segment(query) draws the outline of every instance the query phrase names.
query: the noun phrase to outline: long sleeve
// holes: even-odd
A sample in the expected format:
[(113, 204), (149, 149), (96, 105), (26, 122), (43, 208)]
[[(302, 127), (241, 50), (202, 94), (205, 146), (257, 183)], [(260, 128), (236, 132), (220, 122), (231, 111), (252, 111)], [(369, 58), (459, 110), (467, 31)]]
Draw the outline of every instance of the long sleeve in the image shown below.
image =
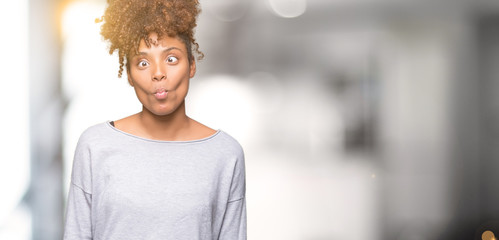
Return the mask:
[(222, 228), (219, 236), (219, 240), (247, 240), (247, 226), (246, 203), (246, 198), (245, 194), (246, 190), (245, 171), (245, 167), (244, 156), (241, 150), (241, 153), (239, 157), (235, 167), (231, 185), (231, 195), (230, 199), (227, 204), (225, 213), (222, 224)]
[(64, 236), (64, 240), (92, 240), (92, 234), (91, 227), (92, 229), (91, 218), (91, 205), (92, 195), (86, 192), (80, 187), (72, 183), (71, 183), (69, 191), (67, 204)]
[(64, 232), (64, 240), (89, 240), (93, 239), (92, 234), (92, 183), (92, 178), (90, 152), (86, 137), (82, 135), (76, 148), (73, 163), (71, 178), (71, 182), (69, 190), (66, 208)]
[(245, 240), (247, 237), (247, 227), (246, 206), (246, 202), (244, 198), (238, 200), (230, 202), (227, 205), (226, 211), (222, 225), (222, 229), (220, 235), (219, 240)]

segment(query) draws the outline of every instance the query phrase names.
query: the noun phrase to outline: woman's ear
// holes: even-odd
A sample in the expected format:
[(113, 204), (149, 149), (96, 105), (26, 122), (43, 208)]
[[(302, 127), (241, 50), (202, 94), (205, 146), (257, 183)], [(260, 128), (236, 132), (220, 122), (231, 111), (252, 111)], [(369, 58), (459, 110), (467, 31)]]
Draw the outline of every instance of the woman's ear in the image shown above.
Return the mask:
[(190, 78), (193, 78), (195, 76), (196, 70), (196, 62), (193, 56), (190, 62)]

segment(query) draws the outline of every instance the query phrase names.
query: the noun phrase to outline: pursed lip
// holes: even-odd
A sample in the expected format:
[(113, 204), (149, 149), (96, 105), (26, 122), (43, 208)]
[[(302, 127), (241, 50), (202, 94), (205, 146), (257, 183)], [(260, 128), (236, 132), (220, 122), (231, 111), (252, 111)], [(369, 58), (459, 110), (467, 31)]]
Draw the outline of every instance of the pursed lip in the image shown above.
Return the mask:
[(166, 98), (168, 94), (168, 91), (164, 88), (159, 88), (155, 91), (154, 96), (159, 100), (161, 100)]

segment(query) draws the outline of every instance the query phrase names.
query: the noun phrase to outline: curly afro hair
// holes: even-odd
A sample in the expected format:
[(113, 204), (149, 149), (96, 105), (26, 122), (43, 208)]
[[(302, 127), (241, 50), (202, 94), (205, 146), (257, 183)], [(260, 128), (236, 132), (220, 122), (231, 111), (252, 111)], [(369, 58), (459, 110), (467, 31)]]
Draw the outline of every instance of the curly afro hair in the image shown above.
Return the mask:
[(108, 5), (101, 19), (96, 19), (96, 22), (104, 22), (101, 27), (101, 34), (105, 40), (110, 41), (109, 54), (113, 54), (117, 49), (119, 58), (119, 68), (118, 77), (122, 76), (123, 68), (126, 64), (127, 70), (129, 67), (129, 58), (137, 53), (140, 40), (143, 38), (147, 46), (150, 46), (149, 34), (155, 32), (159, 38), (166, 35), (170, 37), (177, 37), (183, 41), (186, 46), (189, 59), (189, 61), (193, 61), (192, 49), (197, 52), (199, 61), (205, 55), (199, 51), (199, 46), (194, 37), (194, 28), (197, 26), (196, 19), (201, 10), (200, 9), (198, 0), (107, 0)]

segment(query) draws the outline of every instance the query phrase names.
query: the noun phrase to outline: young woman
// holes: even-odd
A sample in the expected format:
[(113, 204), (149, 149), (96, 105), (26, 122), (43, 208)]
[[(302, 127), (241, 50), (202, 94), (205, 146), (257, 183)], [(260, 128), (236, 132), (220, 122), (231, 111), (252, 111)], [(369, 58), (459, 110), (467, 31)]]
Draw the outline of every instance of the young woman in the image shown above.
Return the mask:
[(125, 66), (129, 83), (135, 90), (138, 99), (143, 107), (141, 112), (116, 121), (106, 122), (90, 127), (81, 135), (75, 152), (66, 212), (64, 239), (191, 239), (246, 239), (245, 165), (243, 151), (238, 142), (223, 131), (212, 129), (188, 117), (185, 111), (185, 101), (190, 79), (195, 76), (196, 66), (193, 50), (202, 57), (193, 35), (199, 10), (198, 0), (108, 0), (108, 6), (104, 15), (101, 35), (110, 42), (110, 53), (118, 52), (120, 65), (119, 77)]

